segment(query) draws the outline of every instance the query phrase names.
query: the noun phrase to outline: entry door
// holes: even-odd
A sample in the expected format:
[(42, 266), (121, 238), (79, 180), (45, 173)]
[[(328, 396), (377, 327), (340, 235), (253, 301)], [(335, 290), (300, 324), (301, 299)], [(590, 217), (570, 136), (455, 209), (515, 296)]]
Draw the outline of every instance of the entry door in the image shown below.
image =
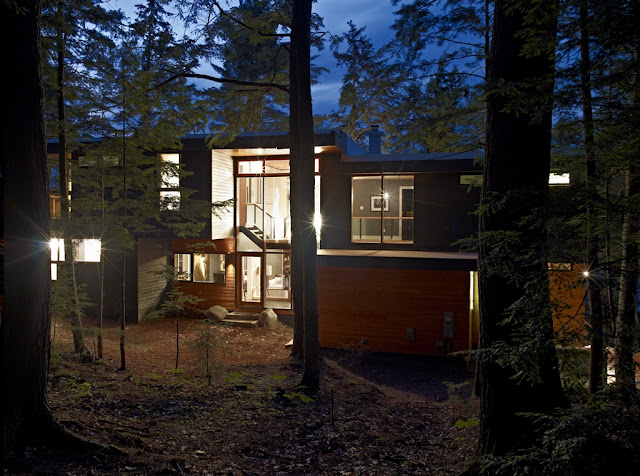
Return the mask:
[(239, 293), (238, 300), (240, 304), (249, 306), (262, 307), (263, 298), (262, 275), (262, 263), (263, 259), (261, 254), (241, 254), (239, 258), (240, 263), (239, 284), (237, 288)]

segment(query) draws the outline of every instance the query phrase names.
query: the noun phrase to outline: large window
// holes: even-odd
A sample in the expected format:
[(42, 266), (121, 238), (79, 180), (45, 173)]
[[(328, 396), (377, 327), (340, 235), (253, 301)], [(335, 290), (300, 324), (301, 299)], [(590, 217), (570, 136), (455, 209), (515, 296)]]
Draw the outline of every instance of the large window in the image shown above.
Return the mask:
[(352, 243), (385, 243), (404, 244), (413, 243), (414, 227), (414, 180), (413, 176), (396, 175), (392, 176), (375, 176), (352, 177)]
[[(257, 252), (278, 249), (289, 249), (291, 240), (290, 183), (290, 163), (287, 158), (271, 158), (261, 159), (242, 159), (237, 162), (236, 208), (238, 228), (238, 235), (237, 250), (245, 252)], [(316, 216), (313, 224), (318, 225), (321, 221), (319, 214), (320, 205), (319, 200), (320, 187), (319, 166), (319, 160), (316, 158), (315, 165), (316, 174), (315, 181)]]
[(176, 253), (174, 256), (174, 268), (177, 281), (190, 281), (202, 283), (226, 284), (226, 261), (225, 254), (219, 253)]
[(179, 189), (180, 185), (179, 174), (179, 154), (160, 154), (162, 164), (160, 173), (159, 188), (160, 204), (162, 210), (180, 210), (180, 193)]

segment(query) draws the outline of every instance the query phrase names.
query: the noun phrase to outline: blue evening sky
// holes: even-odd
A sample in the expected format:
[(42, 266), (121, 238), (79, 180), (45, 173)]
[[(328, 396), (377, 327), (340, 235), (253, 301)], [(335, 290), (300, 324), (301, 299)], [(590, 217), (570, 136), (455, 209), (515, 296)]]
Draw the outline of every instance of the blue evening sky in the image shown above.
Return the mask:
[[(332, 35), (339, 35), (348, 29), (348, 21), (352, 20), (358, 28), (366, 27), (365, 34), (370, 37), (374, 45), (378, 47), (387, 42), (393, 37), (390, 28), (394, 20), (393, 12), (399, 8), (391, 5), (390, 0), (318, 0), (313, 6), (313, 11), (323, 17), (326, 31)], [(327, 47), (322, 51), (315, 63), (328, 69), (330, 73), (325, 73), (320, 79), (320, 83), (312, 87), (312, 91), (314, 114), (325, 114), (337, 109), (339, 92), (344, 71), (337, 67), (327, 43)], [(105, 8), (121, 8), (131, 19), (135, 13), (135, 5), (145, 0), (104, 0)], [(225, 8), (230, 3), (236, 3), (222, 0), (220, 4)], [(180, 28), (176, 27), (176, 32), (180, 32)], [(203, 70), (207, 75), (210, 71)]]

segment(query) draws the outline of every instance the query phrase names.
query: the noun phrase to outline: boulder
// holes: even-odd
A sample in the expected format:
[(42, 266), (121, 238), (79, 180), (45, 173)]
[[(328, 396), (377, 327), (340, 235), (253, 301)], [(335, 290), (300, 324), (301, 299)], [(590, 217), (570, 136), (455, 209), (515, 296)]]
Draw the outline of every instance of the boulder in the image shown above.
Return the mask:
[(277, 314), (271, 309), (266, 309), (259, 314), (258, 321), (258, 325), (267, 329), (275, 329), (278, 318)]
[(225, 319), (228, 314), (228, 310), (223, 307), (218, 305), (214, 305), (205, 311), (208, 318), (217, 322), (220, 322)]

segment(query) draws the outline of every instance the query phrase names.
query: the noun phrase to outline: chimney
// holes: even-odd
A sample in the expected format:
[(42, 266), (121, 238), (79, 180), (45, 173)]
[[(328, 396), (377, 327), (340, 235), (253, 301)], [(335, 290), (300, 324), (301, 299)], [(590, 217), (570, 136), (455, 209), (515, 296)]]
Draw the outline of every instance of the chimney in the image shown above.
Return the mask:
[(369, 154), (381, 154), (381, 141), (384, 134), (383, 132), (379, 130), (379, 125), (372, 125), (369, 131), (365, 132), (368, 137), (368, 150)]

